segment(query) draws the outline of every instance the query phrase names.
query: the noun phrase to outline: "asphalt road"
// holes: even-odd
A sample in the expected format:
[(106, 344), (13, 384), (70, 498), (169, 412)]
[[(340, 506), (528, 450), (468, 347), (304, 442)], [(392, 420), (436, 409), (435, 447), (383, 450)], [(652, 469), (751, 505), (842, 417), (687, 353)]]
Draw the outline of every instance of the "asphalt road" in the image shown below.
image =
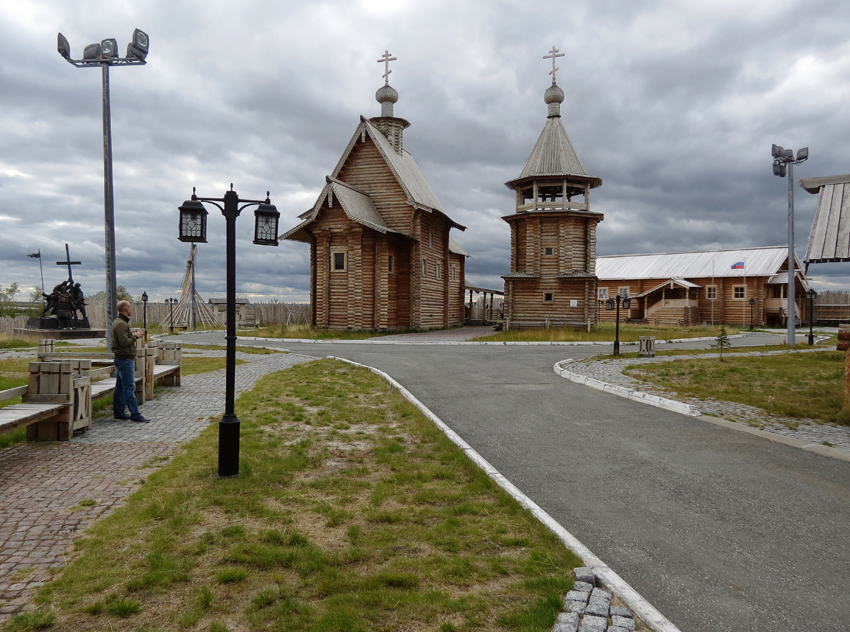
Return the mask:
[[(384, 370), (398, 380), (502, 473), (586, 545), (684, 632), (727, 630), (769, 632), (848, 630), (850, 623), (850, 550), (847, 531), (850, 524), (850, 464), (576, 385), (553, 374), (554, 362), (596, 354), (599, 348), (532, 346), (429, 346), (345, 344), (303, 344), (281, 341), (279, 346), (304, 355), (345, 357)], [(193, 340), (222, 340), (222, 333), (193, 335)]]

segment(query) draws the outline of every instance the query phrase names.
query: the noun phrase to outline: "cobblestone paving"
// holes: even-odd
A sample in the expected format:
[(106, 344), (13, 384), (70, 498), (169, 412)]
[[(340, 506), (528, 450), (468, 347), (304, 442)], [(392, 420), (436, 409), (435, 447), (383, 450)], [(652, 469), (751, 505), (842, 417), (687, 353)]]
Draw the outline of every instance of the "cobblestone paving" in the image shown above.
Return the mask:
[[(146, 471), (137, 469), (154, 458), (157, 465), (167, 461), (180, 444), (195, 437), (212, 421), (222, 414), (224, 405), (224, 370), (184, 377), (180, 388), (164, 387), (156, 397), (142, 406), (143, 413), (154, 421), (147, 424), (112, 421), (111, 416), (94, 420), (90, 430), (65, 443), (20, 443), (0, 452), (0, 623), (26, 604), (33, 590), (68, 563), (67, 552), (74, 539), (94, 521), (107, 515), (137, 488)], [(236, 357), (249, 363), (236, 366), (236, 394), (249, 390), (262, 376), (315, 358), (293, 354), (256, 355), (238, 353)], [(223, 356), (224, 351), (188, 350), (186, 355)], [(95, 501), (91, 506), (80, 505), (80, 501)]]
[[(722, 400), (681, 397), (671, 390), (631, 378), (622, 373), (626, 366), (662, 362), (668, 362), (680, 359), (694, 359), (695, 355), (685, 356), (665, 356), (653, 358), (633, 358), (618, 360), (586, 360), (564, 365), (566, 370), (598, 379), (610, 383), (657, 395), (696, 406), (704, 414), (714, 415), (731, 421), (742, 422), (760, 429), (815, 443), (828, 442), (839, 449), (850, 450), (850, 427), (818, 423), (812, 420), (787, 418), (771, 415), (759, 408)], [(743, 354), (754, 356), (787, 352), (754, 352)], [(700, 358), (717, 358), (719, 354), (704, 354)]]

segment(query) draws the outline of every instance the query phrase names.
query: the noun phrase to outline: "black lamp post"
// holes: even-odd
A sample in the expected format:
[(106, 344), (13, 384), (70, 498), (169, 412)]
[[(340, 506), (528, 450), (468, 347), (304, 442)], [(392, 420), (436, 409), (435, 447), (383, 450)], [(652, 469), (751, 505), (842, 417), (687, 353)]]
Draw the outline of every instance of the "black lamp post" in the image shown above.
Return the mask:
[(169, 333), (173, 335), (173, 306), (178, 300), (174, 298), (168, 298), (164, 301), (170, 305), (170, 318)]
[(218, 477), (231, 477), (239, 474), (239, 454), (240, 422), (234, 411), (235, 394), (236, 306), (235, 251), (236, 243), (236, 220), (244, 208), (256, 206), (255, 219), (254, 244), (278, 246), (277, 230), (280, 214), (270, 202), (269, 196), (264, 200), (241, 200), (231, 185), (231, 189), (225, 193), (223, 198), (204, 198), (196, 196), (194, 187), (191, 199), (184, 202), (180, 207), (179, 237), (181, 241), (206, 243), (206, 224), (207, 212), (202, 202), (208, 202), (220, 209), (226, 220), (226, 270), (227, 299), (226, 376), (225, 412), (219, 423), (219, 444)]
[(143, 292), (141, 299), (143, 303), (143, 328), (145, 332), (145, 341), (147, 341), (147, 332), (146, 317), (148, 297), (147, 293)]
[(814, 344), (813, 327), (814, 315), (815, 317), (814, 308), (814, 302), (818, 293), (813, 289), (809, 289), (807, 292), (807, 296), (809, 303), (809, 319), (810, 329), (808, 337), (808, 344), (812, 347)]
[(615, 337), (613, 354), (618, 357), (619, 353), (619, 325), (620, 305), (622, 301), (623, 309), (630, 309), (630, 297), (624, 297), (618, 293), (616, 296), (616, 303), (614, 298), (609, 298), (606, 302), (606, 310), (614, 310), (616, 305), (616, 318)]
[(754, 309), (756, 302), (755, 298), (750, 298), (748, 302), (750, 306), (751, 310), (751, 317), (750, 330), (753, 330), (754, 324)]

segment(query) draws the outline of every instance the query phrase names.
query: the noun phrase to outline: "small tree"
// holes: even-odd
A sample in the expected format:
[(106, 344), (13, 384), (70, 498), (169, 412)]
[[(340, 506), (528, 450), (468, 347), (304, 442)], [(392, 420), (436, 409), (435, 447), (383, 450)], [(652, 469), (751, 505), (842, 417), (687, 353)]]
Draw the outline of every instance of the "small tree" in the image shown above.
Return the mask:
[(727, 334), (725, 327), (721, 327), (720, 333), (716, 339), (716, 343), (711, 347), (719, 350), (720, 357), (720, 361), (723, 361), (723, 350), (731, 347), (731, 343)]
[(18, 292), (18, 287), (17, 283), (12, 283), (9, 287), (5, 289), (0, 285), (0, 315), (7, 316), (13, 316), (15, 312), (14, 295)]

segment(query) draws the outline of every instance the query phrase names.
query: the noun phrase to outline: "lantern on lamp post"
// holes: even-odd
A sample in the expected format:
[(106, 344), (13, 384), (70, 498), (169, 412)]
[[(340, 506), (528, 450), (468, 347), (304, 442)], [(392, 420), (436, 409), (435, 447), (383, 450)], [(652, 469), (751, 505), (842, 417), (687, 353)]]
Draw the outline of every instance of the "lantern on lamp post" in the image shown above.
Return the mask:
[(242, 210), (251, 206), (257, 206), (255, 217), (254, 244), (278, 246), (278, 223), (280, 214), (270, 201), (268, 192), (265, 200), (241, 200), (232, 188), (224, 194), (223, 198), (206, 198), (197, 196), (194, 189), (190, 200), (185, 201), (180, 207), (179, 237), (180, 241), (206, 243), (206, 223), (207, 213), (203, 203), (210, 203), (220, 209), (226, 220), (226, 274), (227, 296), (226, 374), (225, 412), (219, 423), (218, 477), (231, 477), (239, 474), (239, 456), (240, 422), (234, 411), (235, 395), (236, 312), (235, 248), (236, 244), (235, 222)]

